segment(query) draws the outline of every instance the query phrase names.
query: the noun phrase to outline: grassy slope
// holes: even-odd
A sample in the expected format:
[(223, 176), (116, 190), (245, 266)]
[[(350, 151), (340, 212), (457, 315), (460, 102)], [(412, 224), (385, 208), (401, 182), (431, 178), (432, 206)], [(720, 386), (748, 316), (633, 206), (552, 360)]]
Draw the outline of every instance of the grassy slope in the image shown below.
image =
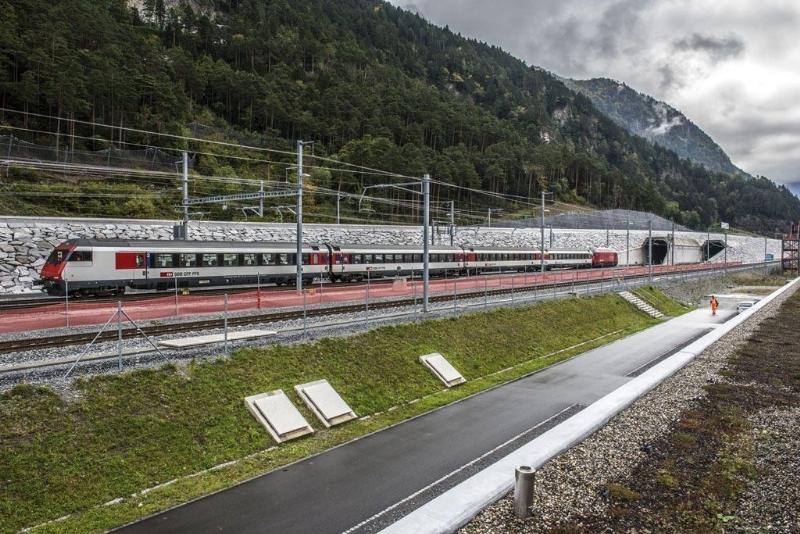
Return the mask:
[[(534, 306), (380, 329), (348, 338), (330, 339), (303, 345), (238, 350), (233, 357), (210, 363), (190, 364), (184, 375), (172, 367), (88, 379), (75, 383), (78, 399), (67, 403), (49, 390), (22, 386), (0, 397), (0, 531), (12, 531), (72, 513), (70, 520), (50, 525), (48, 530), (81, 532), (111, 527), (257, 474), (542, 367), (614, 339), (623, 333), (548, 357), (552, 352), (622, 329), (628, 334), (654, 322), (614, 295), (588, 299), (542, 303)], [(359, 421), (269, 450), (273, 442), (244, 409), (242, 398), (250, 394), (282, 388), (302, 407), (291, 386), (325, 376), (360, 415), (373, 414), (425, 395), (434, 394), (422, 401), (364, 421)], [(441, 392), (441, 386), (417, 361), (419, 354), (440, 351), (472, 382), (449, 392)], [(231, 467), (194, 477), (114, 506), (95, 508), (102, 503), (234, 459), (255, 455)], [(473, 380), (522, 362), (528, 362), (510, 371), (478, 380)], [(315, 428), (321, 427), (307, 411), (305, 415)]]
[(653, 286), (644, 286), (631, 291), (636, 295), (663, 313), (668, 316), (677, 316), (691, 311), (691, 309), (679, 303), (668, 296), (659, 289)]

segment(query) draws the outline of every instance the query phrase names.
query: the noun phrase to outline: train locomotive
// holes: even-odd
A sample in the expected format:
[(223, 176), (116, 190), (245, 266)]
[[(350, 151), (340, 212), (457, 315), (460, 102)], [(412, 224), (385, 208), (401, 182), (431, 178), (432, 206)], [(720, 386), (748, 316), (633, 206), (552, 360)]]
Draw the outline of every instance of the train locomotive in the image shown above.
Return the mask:
[[(40, 284), (49, 295), (119, 295), (130, 289), (146, 290), (264, 284), (293, 285), (296, 280), (296, 245), (290, 243), (194, 241), (73, 239), (60, 244), (51, 253), (42, 268)], [(611, 249), (581, 250), (544, 250), (432, 245), (429, 250), (429, 269), (431, 276), (456, 276), (508, 271), (537, 271), (544, 262), (545, 270), (596, 268), (617, 266), (618, 254)], [(396, 276), (420, 276), (423, 268), (422, 250), (412, 246), (355, 245), (332, 243), (306, 243), (302, 249), (302, 276), (305, 284), (319, 278), (334, 282), (349, 282)]]

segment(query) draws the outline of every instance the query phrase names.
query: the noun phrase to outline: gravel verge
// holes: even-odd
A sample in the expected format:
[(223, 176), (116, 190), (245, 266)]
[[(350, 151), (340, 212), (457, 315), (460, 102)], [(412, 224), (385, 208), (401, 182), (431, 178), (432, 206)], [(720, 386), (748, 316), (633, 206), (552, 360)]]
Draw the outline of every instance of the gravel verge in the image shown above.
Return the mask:
[(790, 290), (779, 297), (738, 328), (721, 339), (701, 354), (692, 362), (635, 403), (586, 440), (548, 463), (538, 471), (534, 498), (535, 516), (527, 521), (517, 520), (513, 513), (513, 496), (509, 494), (474, 518), (461, 532), (472, 534), (492, 532), (537, 532), (562, 529), (573, 530), (590, 530), (589, 525), (582, 523), (582, 518), (603, 516), (609, 512), (608, 483), (625, 478), (634, 468), (648, 457), (652, 442), (668, 433), (682, 412), (706, 394), (702, 386), (724, 380), (719, 373), (725, 366), (728, 360), (748, 339), (762, 321), (775, 315), (780, 306), (796, 290)]
[(750, 436), (755, 445), (755, 465), (759, 475), (740, 500), (735, 516), (740, 527), (736, 529), (745, 532), (800, 532), (800, 457), (798, 453), (800, 449), (800, 407), (793, 408), (764, 410), (748, 419), (752, 427)]

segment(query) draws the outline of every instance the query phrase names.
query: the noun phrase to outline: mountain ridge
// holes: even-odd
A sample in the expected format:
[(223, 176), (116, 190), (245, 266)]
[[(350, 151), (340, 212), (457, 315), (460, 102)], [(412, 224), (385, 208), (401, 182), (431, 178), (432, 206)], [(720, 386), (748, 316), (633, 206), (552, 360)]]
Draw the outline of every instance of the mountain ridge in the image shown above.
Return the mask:
[(725, 151), (707, 134), (684, 114), (668, 103), (657, 99), (631, 87), (624, 82), (604, 77), (582, 80), (577, 80), (562, 77), (561, 80), (569, 87), (588, 96), (600, 111), (630, 132), (672, 150), (680, 156), (702, 165), (711, 171), (728, 173), (751, 177), (748, 173), (734, 165)]

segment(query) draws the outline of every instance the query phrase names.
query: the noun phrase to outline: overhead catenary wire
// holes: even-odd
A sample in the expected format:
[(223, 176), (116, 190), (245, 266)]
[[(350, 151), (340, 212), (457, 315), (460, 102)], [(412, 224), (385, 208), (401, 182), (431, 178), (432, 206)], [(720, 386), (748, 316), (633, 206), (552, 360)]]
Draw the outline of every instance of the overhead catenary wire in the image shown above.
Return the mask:
[[(221, 141), (161, 132), (150, 131), (137, 128), (111, 125), (94, 121), (89, 121), (78, 119), (62, 117), (39, 113), (23, 111), (8, 108), (0, 107), (0, 112), (6, 112), (53, 120), (111, 129), (114, 130), (131, 132), (144, 135), (174, 139), (191, 142), (210, 144), (260, 152), (265, 152), (293, 156), (297, 155), (294, 151), (247, 145), (225, 141)], [(361, 165), (341, 161), (334, 158), (316, 155), (310, 155), (318, 160), (330, 162), (338, 165), (360, 169), (385, 176), (421, 181), (419, 177), (414, 177)]]

